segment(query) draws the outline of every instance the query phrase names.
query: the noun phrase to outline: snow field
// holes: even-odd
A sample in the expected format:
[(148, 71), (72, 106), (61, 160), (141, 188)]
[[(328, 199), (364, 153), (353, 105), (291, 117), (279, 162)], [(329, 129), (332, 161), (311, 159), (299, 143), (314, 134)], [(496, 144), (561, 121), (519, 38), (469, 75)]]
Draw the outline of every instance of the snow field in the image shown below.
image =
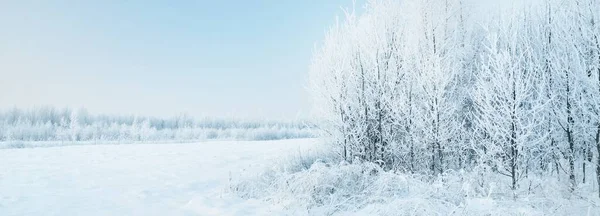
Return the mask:
[(315, 139), (298, 139), (296, 140), (264, 141), (218, 141), (188, 144), (116, 145), (103, 145), (71, 146), (48, 148), (0, 149), (0, 216), (46, 215), (244, 215), (271, 214), (279, 208), (258, 200), (244, 200), (229, 193), (230, 178), (241, 172), (259, 172), (282, 158), (314, 147)]

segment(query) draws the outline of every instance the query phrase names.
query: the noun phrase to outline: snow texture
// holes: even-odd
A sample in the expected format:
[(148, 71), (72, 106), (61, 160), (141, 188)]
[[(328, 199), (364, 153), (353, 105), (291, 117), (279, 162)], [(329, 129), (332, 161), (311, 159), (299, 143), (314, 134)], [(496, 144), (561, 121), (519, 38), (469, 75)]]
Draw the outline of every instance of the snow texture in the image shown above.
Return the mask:
[(50, 148), (0, 149), (0, 215), (5, 216), (46, 215), (244, 215), (270, 215), (278, 208), (258, 200), (244, 200), (228, 192), (230, 178), (243, 171), (259, 172), (269, 166), (279, 158), (312, 148), (316, 142), (313, 138), (276, 141), (218, 141), (188, 144), (120, 145), (67, 146), (63, 147)]

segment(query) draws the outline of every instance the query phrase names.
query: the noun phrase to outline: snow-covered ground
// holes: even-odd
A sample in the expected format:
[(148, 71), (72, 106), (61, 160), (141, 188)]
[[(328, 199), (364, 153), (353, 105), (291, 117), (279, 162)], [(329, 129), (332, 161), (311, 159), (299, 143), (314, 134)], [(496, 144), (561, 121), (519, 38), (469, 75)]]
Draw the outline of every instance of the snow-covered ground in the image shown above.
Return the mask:
[(259, 171), (288, 155), (315, 148), (316, 139), (298, 139), (294, 140), (262, 141), (228, 141), (185, 144), (152, 144), (71, 146), (48, 148), (0, 149), (0, 216), (19, 215), (185, 215), (267, 215), (278, 208), (257, 200), (245, 200), (227, 193), (231, 177), (240, 173), (254, 170)]

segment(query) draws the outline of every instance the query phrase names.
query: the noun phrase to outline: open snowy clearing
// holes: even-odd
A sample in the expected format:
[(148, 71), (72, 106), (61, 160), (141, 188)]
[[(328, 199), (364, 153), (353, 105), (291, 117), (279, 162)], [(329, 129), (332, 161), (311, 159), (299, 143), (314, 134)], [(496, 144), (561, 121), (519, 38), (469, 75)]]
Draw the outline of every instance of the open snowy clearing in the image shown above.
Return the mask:
[(235, 176), (242, 171), (261, 170), (284, 157), (301, 152), (311, 151), (316, 145), (317, 139), (298, 139), (294, 140), (262, 141), (228, 141), (185, 144), (152, 144), (73, 146), (50, 148), (0, 149), (0, 215), (144, 215), (263, 215), (273, 213), (277, 208), (261, 201), (237, 198), (227, 193), (231, 176)]

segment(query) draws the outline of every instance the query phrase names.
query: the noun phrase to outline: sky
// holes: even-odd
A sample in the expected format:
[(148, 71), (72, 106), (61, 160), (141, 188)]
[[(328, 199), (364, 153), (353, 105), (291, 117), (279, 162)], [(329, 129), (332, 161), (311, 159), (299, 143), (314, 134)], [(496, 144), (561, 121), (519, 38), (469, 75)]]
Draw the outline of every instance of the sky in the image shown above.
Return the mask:
[[(139, 0), (70, 1), (66, 0), (4, 0), (0, 7), (0, 109), (16, 107), (25, 108), (50, 105), (58, 107), (85, 108), (92, 113), (137, 115), (166, 117), (184, 113), (199, 117), (220, 117), (286, 119), (307, 118), (311, 108), (310, 97), (306, 90), (310, 60), (314, 49), (323, 39), (327, 29), (334, 24), (337, 16), (343, 16), (342, 8), (352, 8), (353, 0), (259, 0), (255, 1), (235, 0), (210, 1), (206, 0), (159, 1)], [(360, 9), (364, 1), (356, 1), (356, 7)]]

